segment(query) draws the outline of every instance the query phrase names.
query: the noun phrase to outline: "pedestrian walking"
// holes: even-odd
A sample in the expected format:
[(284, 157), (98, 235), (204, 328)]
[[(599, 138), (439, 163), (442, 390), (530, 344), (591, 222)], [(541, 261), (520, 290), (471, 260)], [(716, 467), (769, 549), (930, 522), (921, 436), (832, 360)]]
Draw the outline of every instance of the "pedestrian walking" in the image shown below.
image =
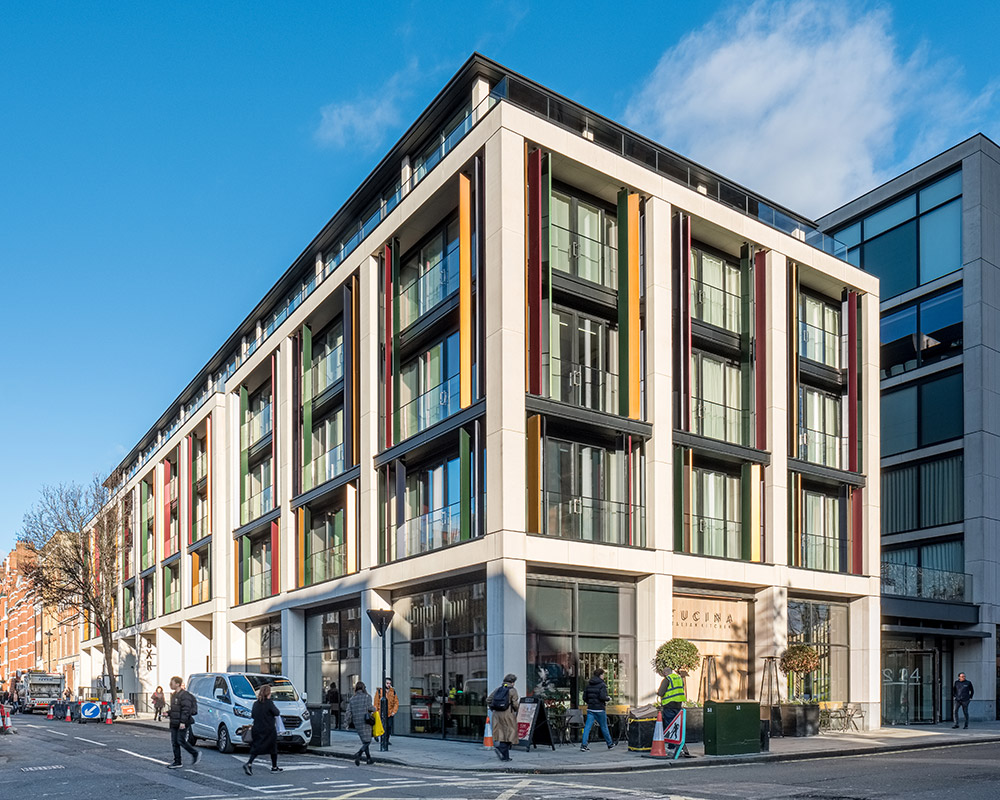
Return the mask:
[(369, 748), (373, 735), (373, 729), (375, 708), (371, 697), (367, 692), (364, 682), (358, 681), (355, 687), (355, 692), (348, 704), (345, 719), (345, 727), (353, 724), (361, 742), (361, 747), (355, 755), (354, 759), (356, 766), (360, 766), (361, 755), (365, 755), (367, 765), (373, 763)]
[(197, 702), (193, 695), (183, 688), (183, 683), (181, 677), (175, 676), (170, 679), (170, 687), (172, 692), (168, 716), (173, 754), (173, 763), (167, 767), (173, 770), (182, 767), (181, 752), (182, 747), (192, 755), (192, 766), (199, 762), (201, 753), (189, 743), (189, 730), (194, 717), (197, 713)]
[[(393, 726), (394, 718), (398, 711), (399, 707), (398, 697), (394, 689), (390, 678), (385, 678), (385, 696), (387, 703), (385, 717), (382, 721), (384, 732), (381, 742), (388, 748), (394, 730)], [(380, 689), (376, 691), (374, 703), (381, 716), (383, 710), (381, 702), (384, 690)]]
[(958, 674), (958, 679), (953, 685), (952, 693), (953, 703), (953, 714), (955, 723), (952, 727), (956, 729), (959, 728), (959, 708), (964, 712), (964, 728), (969, 728), (969, 705), (974, 695), (974, 687), (972, 683), (966, 679), (965, 672)]
[(334, 727), (339, 729), (341, 716), (340, 711), (341, 696), (338, 687), (336, 683), (331, 683), (324, 697), (324, 702), (330, 706), (330, 711), (331, 715), (334, 719)]
[(607, 718), (606, 705), (609, 700), (607, 685), (604, 679), (605, 670), (599, 667), (593, 673), (583, 694), (583, 698), (587, 708), (587, 715), (582, 738), (581, 751), (589, 751), (589, 735), (596, 720), (609, 750), (616, 746), (609, 731)]
[[(672, 669), (669, 674), (664, 677), (657, 692), (661, 698), (664, 724), (668, 724), (673, 720), (677, 713), (681, 711), (686, 700), (686, 695), (682, 676)], [(685, 742), (681, 755), (686, 758), (695, 758), (689, 751)], [(670, 743), (667, 748), (671, 753), (676, 750), (677, 745)]]
[(248, 775), (252, 775), (252, 765), (256, 757), (265, 753), (270, 754), (271, 762), (271, 773), (277, 773), (283, 771), (277, 762), (277, 720), (280, 716), (280, 712), (271, 698), (271, 684), (264, 684), (258, 691), (257, 699), (251, 708), (252, 726), (249, 759), (243, 766), (244, 772)]
[(519, 697), (514, 687), (517, 677), (513, 674), (508, 674), (503, 678), (503, 683), (488, 696), (486, 704), (491, 714), (492, 733), (495, 751), (501, 761), (508, 762), (512, 760), (510, 756), (510, 746), (518, 743), (517, 726), (517, 711), (519, 704)]
[(162, 686), (157, 686), (151, 698), (154, 711), (154, 721), (162, 721), (162, 713), (165, 706), (165, 695)]

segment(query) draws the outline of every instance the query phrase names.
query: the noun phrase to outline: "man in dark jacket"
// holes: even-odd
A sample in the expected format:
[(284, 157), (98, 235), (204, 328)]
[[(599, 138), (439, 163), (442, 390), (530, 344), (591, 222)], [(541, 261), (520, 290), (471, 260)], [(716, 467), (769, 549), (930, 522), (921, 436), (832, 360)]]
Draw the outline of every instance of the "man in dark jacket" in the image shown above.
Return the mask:
[(583, 698), (587, 708), (587, 718), (584, 728), (581, 747), (581, 751), (589, 751), (589, 735), (595, 720), (599, 723), (601, 732), (609, 750), (616, 745), (611, 736), (608, 725), (606, 707), (609, 697), (607, 685), (603, 677), (606, 671), (602, 668), (598, 668), (593, 673), (583, 694)]
[(952, 728), (959, 728), (958, 716), (959, 708), (964, 712), (964, 727), (968, 729), (969, 721), (968, 707), (974, 695), (974, 688), (972, 683), (966, 679), (965, 673), (959, 673), (958, 679), (953, 685), (952, 697), (953, 695), (954, 719), (955, 723)]
[(170, 679), (170, 686), (172, 693), (168, 715), (173, 753), (173, 763), (167, 767), (173, 770), (182, 767), (181, 754), (181, 746), (194, 757), (191, 765), (196, 765), (200, 759), (200, 752), (188, 742), (190, 728), (197, 708), (195, 697), (183, 688), (183, 683), (180, 677), (175, 676)]

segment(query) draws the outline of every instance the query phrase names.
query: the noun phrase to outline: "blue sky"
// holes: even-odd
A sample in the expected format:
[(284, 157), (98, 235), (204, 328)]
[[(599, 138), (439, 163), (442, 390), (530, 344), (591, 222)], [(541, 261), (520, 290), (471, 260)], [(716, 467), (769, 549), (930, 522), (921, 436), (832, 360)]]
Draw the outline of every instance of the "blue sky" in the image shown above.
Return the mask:
[(979, 130), (1000, 138), (1000, 82), (994, 54), (1000, 7), (992, 2), (930, 3), (799, 2), (590, 4), (577, 2), (405, 3), (259, 2), (89, 3), (6, 0), (0, 10), (0, 268), (3, 290), (0, 420), (0, 556), (6, 553), (41, 486), (103, 475), (115, 467), (474, 49), (803, 213), (818, 215)]

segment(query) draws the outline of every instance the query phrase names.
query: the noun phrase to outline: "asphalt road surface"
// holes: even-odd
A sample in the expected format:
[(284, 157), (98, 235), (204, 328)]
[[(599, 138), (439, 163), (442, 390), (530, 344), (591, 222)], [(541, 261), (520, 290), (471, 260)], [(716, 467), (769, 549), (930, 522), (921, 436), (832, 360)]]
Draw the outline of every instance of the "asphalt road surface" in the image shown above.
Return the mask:
[(994, 800), (1000, 796), (1000, 743), (955, 746), (890, 754), (695, 768), (665, 768), (627, 773), (548, 775), (484, 774), (394, 766), (354, 766), (352, 762), (320, 756), (280, 753), (279, 762), (285, 771), (272, 775), (267, 760), (255, 762), (255, 775), (246, 777), (241, 768), (246, 754), (224, 755), (203, 744), (198, 747), (203, 757), (195, 768), (185, 752), (183, 770), (165, 769), (172, 759), (168, 738), (164, 732), (122, 725), (72, 725), (39, 717), (14, 717), (19, 734), (0, 737), (0, 798), (7, 800), (117, 800), (256, 800), (260, 798), (304, 798), (308, 800), (406, 800), (410, 798), (497, 800), (610, 800), (614, 798), (672, 798), (676, 800), (917, 800)]

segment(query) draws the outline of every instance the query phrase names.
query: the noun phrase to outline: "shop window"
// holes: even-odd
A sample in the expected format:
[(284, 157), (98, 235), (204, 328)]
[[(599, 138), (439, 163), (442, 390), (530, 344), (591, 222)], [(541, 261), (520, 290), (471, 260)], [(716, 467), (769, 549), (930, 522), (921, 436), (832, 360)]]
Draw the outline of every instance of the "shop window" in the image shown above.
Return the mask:
[(789, 700), (801, 702), (844, 702), (848, 700), (850, 666), (848, 626), (849, 610), (847, 605), (789, 599), (788, 604), (788, 644), (805, 644), (814, 648), (820, 656), (820, 663), (817, 669), (805, 675), (791, 673), (787, 676)]
[(272, 617), (261, 621), (245, 625), (246, 671), (250, 672), (277, 675), (282, 674), (282, 648), (281, 643), (282, 631), (280, 617)]
[[(305, 646), (306, 678), (305, 689), (309, 698), (321, 702), (330, 686), (336, 686), (342, 699), (341, 708), (345, 707), (353, 693), (355, 684), (360, 678), (361, 610), (359, 605), (319, 609), (309, 612), (305, 619)], [(332, 721), (339, 727), (341, 711), (335, 708), (332, 712)]]

